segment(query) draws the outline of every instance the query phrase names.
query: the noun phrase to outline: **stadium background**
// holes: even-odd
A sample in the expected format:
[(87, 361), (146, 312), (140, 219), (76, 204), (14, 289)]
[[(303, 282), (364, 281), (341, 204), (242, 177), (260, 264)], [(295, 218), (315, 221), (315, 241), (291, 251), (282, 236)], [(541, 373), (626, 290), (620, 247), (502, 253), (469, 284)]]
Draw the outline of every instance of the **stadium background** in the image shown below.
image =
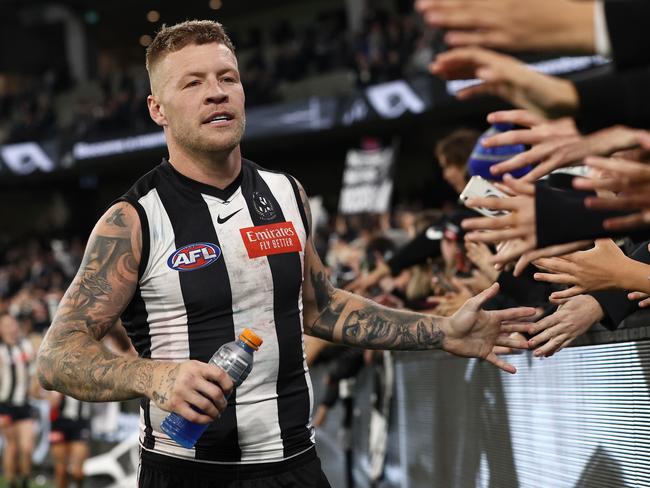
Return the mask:
[[(195, 17), (221, 20), (235, 41), (247, 98), (247, 128), (242, 154), (266, 167), (293, 173), (313, 196), (319, 195), (331, 217), (336, 214), (347, 151), (372, 138), (384, 145), (398, 144), (393, 169), (392, 208), (435, 209), (456, 198), (443, 180), (432, 151), (437, 140), (459, 126), (485, 130), (485, 113), (504, 105), (488, 98), (460, 104), (450, 93), (456, 88), (426, 74), (426, 62), (443, 48), (439, 34), (422, 28), (410, 1), (312, 0), (243, 1), (189, 0), (185, 2), (70, 0), (51, 2), (35, 0), (0, 0), (0, 258), (3, 307), (20, 286), (13, 277), (39, 259), (46, 264), (53, 239), (62, 242), (72, 263), (100, 213), (140, 175), (158, 163), (165, 153), (159, 130), (147, 117), (144, 48), (163, 22), (169, 24)], [(525, 353), (511, 358), (521, 372), (513, 378), (477, 362), (434, 353), (394, 354), (386, 460), (381, 481), (370, 482), (369, 411), (387, 367), (384, 363), (364, 368), (351, 388), (353, 400), (337, 406), (317, 436), (324, 467), (334, 487), (346, 486), (346, 461), (355, 486), (416, 487), (516, 486), (583, 487), (650, 486), (642, 473), (647, 472), (648, 383), (650, 351), (643, 340), (649, 335), (642, 317), (613, 334), (597, 328), (576, 346), (542, 362)], [(524, 58), (550, 72), (579, 77), (609, 68), (603, 58)], [(100, 455), (128, 440), (133, 428), (132, 406), (126, 404), (113, 432), (95, 433), (92, 456)], [(36, 454), (39, 482), (51, 477), (51, 462), (42, 447)], [(91, 477), (91, 486), (107, 486), (114, 482), (109, 475)], [(316, 367), (313, 377), (318, 390), (324, 369)], [(349, 430), (343, 429), (346, 405), (350, 416)], [(127, 454), (121, 460), (127, 473), (132, 471)]]

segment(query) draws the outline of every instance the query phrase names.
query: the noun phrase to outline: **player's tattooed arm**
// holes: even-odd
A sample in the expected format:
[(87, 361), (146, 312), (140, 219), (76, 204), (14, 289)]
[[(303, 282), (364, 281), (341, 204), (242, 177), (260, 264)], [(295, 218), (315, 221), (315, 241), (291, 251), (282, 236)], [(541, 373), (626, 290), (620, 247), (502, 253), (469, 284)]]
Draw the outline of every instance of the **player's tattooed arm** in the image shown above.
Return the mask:
[(308, 333), (326, 340), (371, 349), (412, 350), (438, 349), (442, 347), (444, 336), (441, 325), (445, 318), (424, 315), (404, 310), (390, 309), (356, 295), (331, 287), (323, 271), (311, 269), (311, 282), (314, 289), (317, 315), (306, 326)]
[[(393, 310), (361, 297), (333, 287), (329, 281), (326, 271), (315, 250), (311, 236), (305, 253), (305, 274), (303, 286), (304, 320), (305, 333), (330, 341), (371, 349), (416, 350), (441, 348), (444, 335), (439, 325), (447, 319), (400, 310)], [(303, 187), (298, 185), (310, 228), (312, 224), (309, 202)]]
[(151, 387), (155, 363), (150, 360), (127, 358), (112, 353), (99, 341), (114, 324), (131, 299), (137, 284), (142, 242), (139, 219), (135, 209), (127, 203), (118, 203), (108, 210), (95, 227), (88, 242), (84, 258), (75, 278), (62, 299), (55, 317), (40, 347), (37, 364), (39, 380), (45, 389), (54, 390), (88, 401), (104, 401), (128, 399), (146, 394)]

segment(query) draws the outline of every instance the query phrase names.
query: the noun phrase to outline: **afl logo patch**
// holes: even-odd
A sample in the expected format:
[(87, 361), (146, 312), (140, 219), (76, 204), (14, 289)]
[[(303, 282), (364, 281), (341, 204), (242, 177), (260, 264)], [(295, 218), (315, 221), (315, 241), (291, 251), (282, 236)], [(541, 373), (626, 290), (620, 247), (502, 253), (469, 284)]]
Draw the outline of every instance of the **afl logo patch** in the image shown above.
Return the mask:
[(258, 214), (262, 220), (270, 220), (276, 218), (276, 213), (274, 208), (272, 204), (267, 197), (258, 192), (254, 192), (252, 196), (253, 198), (253, 206), (255, 210)]
[(179, 271), (191, 271), (209, 266), (217, 260), (221, 255), (221, 249), (215, 244), (202, 242), (204, 243), (197, 243), (189, 244), (178, 249), (171, 254), (168, 259), (167, 264), (170, 268)]

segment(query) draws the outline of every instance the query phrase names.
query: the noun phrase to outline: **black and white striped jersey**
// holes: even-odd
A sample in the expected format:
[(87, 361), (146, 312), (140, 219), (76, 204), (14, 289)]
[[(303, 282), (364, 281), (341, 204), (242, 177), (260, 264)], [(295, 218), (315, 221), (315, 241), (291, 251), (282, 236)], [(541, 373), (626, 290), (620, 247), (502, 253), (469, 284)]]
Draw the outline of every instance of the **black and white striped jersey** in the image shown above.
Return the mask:
[(31, 341), (26, 338), (21, 338), (17, 344), (12, 346), (5, 343), (0, 343), (0, 403), (16, 406), (24, 406), (28, 404), (31, 379), (35, 371), (34, 359), (35, 359), (34, 351)]
[(142, 448), (163, 454), (209, 463), (248, 463), (280, 461), (302, 453), (314, 445), (314, 434), (311, 422), (313, 398), (310, 376), (305, 362), (302, 322), (302, 292), (304, 253), (308, 231), (306, 218), (295, 180), (287, 175), (263, 169), (244, 159), (240, 176), (224, 191), (189, 179), (176, 171), (170, 163), (165, 161), (139, 180), (121, 199), (132, 204), (139, 213), (143, 234), (143, 249), (137, 290), (122, 319), (134, 345), (141, 357), (170, 361), (198, 360), (206, 362), (221, 345), (234, 340), (246, 328), (250, 328), (265, 341), (255, 356), (252, 374), (230, 397), (228, 407), (219, 420), (212, 423), (193, 449), (182, 448), (160, 431), (160, 423), (167, 414), (150, 401), (144, 399), (141, 410), (141, 442)]
[(64, 395), (58, 407), (57, 418), (76, 421), (85, 420), (90, 420), (92, 412), (92, 407), (90, 403), (78, 400), (70, 396)]

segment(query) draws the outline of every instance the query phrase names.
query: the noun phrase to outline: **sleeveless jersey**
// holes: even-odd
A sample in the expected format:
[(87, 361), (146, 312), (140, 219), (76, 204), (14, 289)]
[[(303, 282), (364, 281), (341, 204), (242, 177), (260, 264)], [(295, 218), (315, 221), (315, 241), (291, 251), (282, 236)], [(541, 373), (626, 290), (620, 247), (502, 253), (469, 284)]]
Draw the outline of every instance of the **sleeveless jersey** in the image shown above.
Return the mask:
[(85, 421), (90, 420), (92, 412), (91, 404), (87, 402), (78, 400), (70, 396), (64, 395), (58, 408), (57, 418), (78, 421)]
[(141, 405), (141, 445), (145, 449), (162, 454), (207, 463), (249, 463), (282, 461), (310, 449), (315, 444), (311, 420), (313, 394), (304, 352), (302, 320), (302, 290), (304, 254), (308, 232), (306, 217), (295, 180), (287, 175), (266, 170), (244, 159), (240, 176), (224, 191), (192, 180), (180, 174), (166, 161), (140, 179), (120, 200), (129, 202), (138, 212), (142, 228), (143, 249), (136, 292), (121, 319), (140, 357), (180, 362), (190, 359), (207, 362), (221, 345), (234, 340), (248, 326), (265, 341), (255, 355), (252, 373), (232, 394), (220, 419), (212, 423), (193, 449), (182, 448), (160, 431), (160, 422), (168, 415), (147, 399)]
[(7, 404), (13, 406), (27, 406), (28, 402), (31, 379), (35, 371), (34, 358), (34, 352), (32, 344), (27, 338), (22, 338), (16, 345), (12, 346), (5, 343), (0, 343), (0, 403)]

